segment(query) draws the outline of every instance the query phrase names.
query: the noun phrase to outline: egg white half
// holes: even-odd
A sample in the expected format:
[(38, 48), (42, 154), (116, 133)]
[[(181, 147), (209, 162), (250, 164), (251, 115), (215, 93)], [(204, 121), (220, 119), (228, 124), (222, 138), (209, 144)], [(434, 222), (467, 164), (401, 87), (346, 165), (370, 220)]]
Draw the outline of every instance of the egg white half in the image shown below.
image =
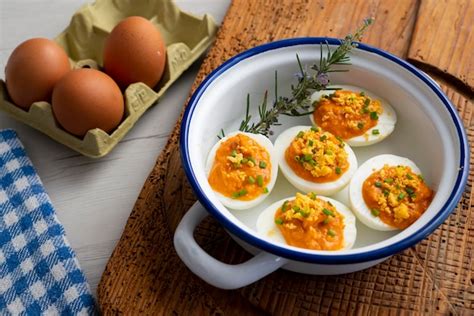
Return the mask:
[(263, 193), (254, 199), (247, 201), (240, 200), (227, 197), (216, 191), (214, 191), (217, 196), (223, 205), (231, 209), (240, 210), (247, 209), (256, 206), (269, 196), (275, 184), (278, 173), (278, 162), (275, 157), (274, 146), (268, 138), (262, 135), (238, 131), (229, 134), (218, 141), (212, 148), (208, 156), (206, 167), (206, 175), (208, 177), (214, 163), (217, 150), (218, 150), (221, 144), (234, 136), (238, 134), (242, 134), (254, 140), (261, 146), (266, 149), (270, 156), (271, 168), (271, 177), (267, 187), (269, 193)]
[(332, 182), (318, 183), (309, 181), (299, 177), (287, 163), (285, 157), (285, 151), (299, 132), (309, 130), (312, 126), (295, 126), (286, 130), (279, 135), (275, 142), (274, 148), (275, 155), (281, 170), (284, 175), (289, 182), (298, 189), (306, 193), (313, 192), (317, 194), (330, 195), (342, 189), (347, 185), (357, 169), (358, 164), (357, 159), (352, 149), (345, 143), (344, 149), (348, 155), (349, 168), (339, 178)]
[(415, 174), (421, 174), (420, 170), (414, 162), (406, 158), (394, 155), (384, 154), (372, 158), (363, 163), (356, 172), (351, 181), (349, 188), (349, 194), (351, 206), (353, 211), (357, 217), (362, 223), (371, 228), (376, 230), (385, 231), (398, 230), (398, 228), (389, 225), (385, 223), (377, 216), (372, 215), (371, 211), (367, 206), (363, 198), (362, 191), (363, 183), (372, 173), (382, 169), (384, 165), (393, 166), (401, 165), (410, 167)]
[[(346, 85), (336, 85), (333, 87), (341, 88), (344, 90), (349, 90), (358, 93), (362, 91), (369, 97), (375, 100), (379, 100), (383, 108), (383, 112), (379, 117), (377, 124), (365, 132), (365, 134), (344, 140), (351, 146), (356, 147), (372, 145), (381, 141), (390, 135), (394, 130), (397, 120), (396, 113), (391, 105), (385, 100), (365, 89), (358, 87)], [(328, 95), (334, 92), (334, 90), (322, 90), (314, 93), (311, 97), (311, 102), (317, 102), (321, 99), (322, 95)], [(373, 135), (372, 132), (375, 128), (379, 131), (379, 135)], [(313, 115), (309, 115), (310, 118), (313, 124), (316, 125)]]
[[(258, 218), (256, 224), (257, 232), (263, 237), (277, 243), (282, 244), (288, 247), (294, 247), (287, 244), (280, 230), (275, 223), (275, 219), (274, 218), (275, 214), (285, 201), (289, 200), (290, 201), (295, 199), (295, 197), (288, 197), (272, 204), (261, 213)], [(355, 242), (357, 235), (356, 222), (356, 218), (347, 206), (336, 200), (326, 197), (318, 195), (317, 197), (333, 204), (337, 211), (344, 216), (344, 246), (342, 250), (346, 250), (352, 248)]]

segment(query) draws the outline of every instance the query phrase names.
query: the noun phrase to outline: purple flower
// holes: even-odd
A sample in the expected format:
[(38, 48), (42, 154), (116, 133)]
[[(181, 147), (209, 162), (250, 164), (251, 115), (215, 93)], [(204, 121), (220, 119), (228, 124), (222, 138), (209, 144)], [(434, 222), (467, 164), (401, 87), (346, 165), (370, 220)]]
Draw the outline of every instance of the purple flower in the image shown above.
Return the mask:
[(319, 73), (316, 78), (317, 83), (321, 85), (322, 86), (326, 86), (329, 82), (329, 78), (327, 73)]

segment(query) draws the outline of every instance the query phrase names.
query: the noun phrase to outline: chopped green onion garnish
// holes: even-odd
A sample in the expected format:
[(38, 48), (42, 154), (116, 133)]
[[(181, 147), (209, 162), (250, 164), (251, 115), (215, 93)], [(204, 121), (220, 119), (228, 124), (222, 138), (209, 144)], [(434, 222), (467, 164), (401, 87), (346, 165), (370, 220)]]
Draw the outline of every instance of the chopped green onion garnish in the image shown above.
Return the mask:
[(312, 160), (312, 155), (310, 154), (306, 154), (303, 156), (303, 160), (307, 162), (310, 162), (308, 161)]
[(388, 196), (390, 192), (389, 190), (385, 189), (384, 191), (383, 189), (383, 194), (384, 196)]
[(302, 216), (306, 218), (307, 217), (308, 217), (310, 213), (308, 212), (306, 212), (302, 210), (299, 211), (299, 212)]
[(299, 207), (295, 205), (295, 206), (292, 207), (292, 208), (295, 212), (299, 212), (300, 210), (300, 208)]
[(324, 214), (328, 216), (332, 216), (334, 217), (335, 215), (332, 211), (325, 208), (322, 209), (324, 210), (322, 210)]
[(313, 140), (309, 140), (308, 143), (308, 144), (310, 147), (314, 145), (314, 144)]
[(232, 157), (236, 157), (237, 153), (237, 151), (236, 150), (232, 150), (231, 155)]
[(246, 189), (243, 189), (239, 191), (233, 193), (232, 196), (233, 198), (237, 198), (245, 195), (248, 193)]
[(255, 178), (251, 176), (248, 177), (248, 181), (250, 184), (254, 184), (255, 182)]
[(275, 218), (275, 223), (278, 225), (282, 225), (283, 224), (283, 220), (281, 218), (277, 218), (276, 220)]
[(364, 125), (364, 123), (360, 122), (357, 124), (357, 128), (359, 129), (363, 129)]
[(341, 174), (342, 171), (340, 167), (336, 167), (335, 169), (335, 173), (337, 174)]
[(341, 137), (337, 136), (336, 135), (336, 139), (340, 142), (343, 143), (343, 139)]
[(323, 224), (326, 225), (331, 221), (329, 217), (327, 217), (323, 220)]
[(373, 129), (372, 132), (373, 135), (379, 135), (380, 133), (378, 129)]
[(289, 201), (285, 201), (282, 206), (281, 208), (282, 212), (285, 212), (287, 209)]
[(321, 137), (320, 135), (320, 141), (324, 141), (328, 138), (327, 137), (326, 135), (322, 135)]
[(369, 107), (365, 107), (360, 111), (364, 114), (366, 114), (370, 112), (371, 111), (367, 108)]
[(376, 120), (378, 119), (378, 115), (377, 112), (373, 111), (374, 112), (370, 112), (370, 117), (372, 120)]
[(373, 216), (379, 216), (380, 212), (378, 209), (374, 208), (370, 210), (372, 211), (371, 212)]
[(310, 192), (309, 195), (312, 200), (314, 200), (318, 197), (317, 196), (314, 192)]
[(259, 167), (262, 169), (266, 168), (267, 164), (265, 161), (260, 161), (259, 163)]
[(327, 232), (329, 236), (334, 237), (336, 236), (336, 234), (334, 230), (330, 229), (328, 229), (328, 232)]
[(382, 183), (377, 181), (377, 182), (374, 183), (375, 186), (379, 188), (382, 186)]
[(319, 131), (319, 128), (315, 126), (312, 126), (311, 129), (312, 131), (317, 132)]
[(262, 187), (263, 185), (263, 177), (262, 175), (258, 175), (257, 178), (257, 182), (258, 186)]
[(249, 163), (248, 162), (249, 160), (247, 158), (243, 158), (241, 162), (243, 164)]
[(386, 183), (390, 183), (388, 184), (393, 183), (394, 179), (393, 181), (393, 178), (387, 178), (383, 181)]
[(398, 200), (402, 200), (406, 195), (406, 194), (402, 192), (402, 194), (401, 192), (398, 196)]
[(359, 95), (361, 96), (365, 96), (365, 92), (363, 91), (361, 91)]
[(424, 179), (422, 175), (418, 175), (418, 177), (423, 183)]
[(366, 98), (364, 102), (365, 107), (366, 106), (369, 106), (371, 102), (372, 101), (368, 98)]
[(269, 192), (269, 190), (266, 186), (263, 190), (263, 194), (264, 192), (265, 194)]
[(248, 157), (247, 159), (254, 164), (255, 164), (255, 161), (253, 157)]
[(304, 132), (302, 131), (300, 131), (297, 135), (298, 138), (300, 138), (304, 136)]
[(413, 177), (408, 173), (407, 172), (406, 177), (407, 179), (412, 180), (413, 180)]
[(309, 162), (310, 165), (312, 166), (316, 166), (317, 162), (315, 160), (311, 159)]

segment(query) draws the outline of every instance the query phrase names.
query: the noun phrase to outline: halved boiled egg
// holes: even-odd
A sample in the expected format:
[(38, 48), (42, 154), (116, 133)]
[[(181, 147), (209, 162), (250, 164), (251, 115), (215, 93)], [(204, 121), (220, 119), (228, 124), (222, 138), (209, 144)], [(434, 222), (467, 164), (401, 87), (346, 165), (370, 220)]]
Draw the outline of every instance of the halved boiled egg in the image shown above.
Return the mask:
[(240, 132), (241, 131), (232, 133), (218, 141), (211, 150), (207, 160), (206, 170), (210, 186), (215, 192), (223, 205), (236, 210), (250, 208), (262, 202), (269, 194), (273, 188), (277, 177), (278, 169), (278, 164), (275, 158), (273, 145), (269, 139), (262, 135)]
[(352, 209), (360, 221), (369, 227), (377, 230), (386, 231), (406, 228), (418, 219), (428, 207), (432, 200), (434, 193), (425, 183), (419, 169), (414, 162), (406, 158), (393, 155), (386, 154), (373, 157), (360, 166), (351, 181), (349, 191)]
[(387, 101), (370, 92), (358, 87), (343, 85), (336, 85), (341, 90), (324, 90), (316, 92), (312, 95), (312, 99), (315, 109), (310, 118), (315, 125), (343, 139), (351, 146), (367, 146), (381, 141), (393, 132), (397, 119), (395, 111)]
[(357, 168), (357, 160), (355, 155), (351, 148), (342, 140), (336, 137), (332, 134), (317, 127), (303, 126), (296, 126), (286, 130), (279, 135), (275, 142), (275, 152), (276, 158), (279, 163), (281, 171), (290, 183), (300, 190), (306, 192), (314, 192), (318, 194), (330, 195), (340, 190), (347, 185), (355, 172)]
[(304, 195), (296, 192), (296, 196), (287, 198), (274, 203), (263, 211), (258, 218), (256, 225), (258, 233), (264, 237), (283, 244), (303, 248), (317, 250), (337, 250), (350, 249), (354, 245), (357, 233), (356, 226), (356, 218), (346, 206), (339, 202), (333, 199), (311, 193)]

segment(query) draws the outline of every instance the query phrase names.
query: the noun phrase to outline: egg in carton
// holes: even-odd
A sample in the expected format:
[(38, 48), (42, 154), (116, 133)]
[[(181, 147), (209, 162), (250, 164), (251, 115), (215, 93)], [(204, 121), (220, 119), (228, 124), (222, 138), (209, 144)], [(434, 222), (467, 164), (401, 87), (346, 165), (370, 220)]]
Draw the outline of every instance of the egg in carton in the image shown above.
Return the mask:
[(110, 32), (120, 21), (129, 16), (141, 16), (152, 22), (161, 33), (166, 44), (166, 66), (162, 77), (157, 85), (153, 89), (140, 82), (132, 84), (124, 91), (125, 111), (124, 117), (118, 127), (109, 134), (98, 128), (89, 130), (82, 139), (65, 131), (56, 121), (52, 112), (51, 104), (43, 101), (33, 103), (27, 112), (13, 104), (7, 93), (5, 82), (0, 79), (0, 109), (8, 113), (16, 119), (46, 134), (53, 139), (88, 157), (97, 158), (102, 157), (109, 153), (127, 133), (144, 113), (149, 108), (154, 104), (177, 79), (210, 45), (214, 39), (217, 27), (211, 16), (205, 15), (201, 18), (181, 11), (172, 1), (136, 1), (120, 0), (114, 1), (98, 0), (94, 3), (85, 5), (74, 14), (69, 25), (55, 40), (66, 52), (74, 69), (81, 68), (88, 68), (101, 69), (103, 64), (103, 51), (105, 42)]

